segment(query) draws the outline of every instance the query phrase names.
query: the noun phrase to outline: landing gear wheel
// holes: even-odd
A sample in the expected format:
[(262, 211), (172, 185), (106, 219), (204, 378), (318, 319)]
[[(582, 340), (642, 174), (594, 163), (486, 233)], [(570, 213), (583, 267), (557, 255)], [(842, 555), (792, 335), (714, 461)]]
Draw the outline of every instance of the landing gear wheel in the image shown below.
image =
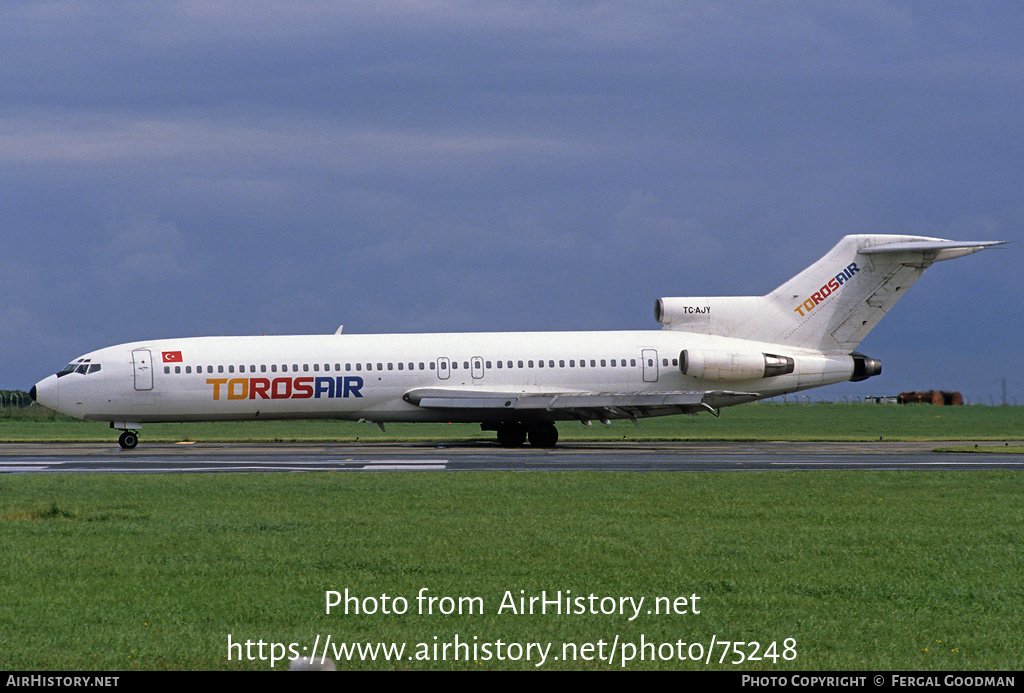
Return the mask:
[(127, 450), (134, 449), (138, 444), (138, 434), (133, 431), (124, 431), (120, 436), (118, 441), (121, 448)]
[(546, 448), (553, 448), (557, 444), (558, 436), (558, 431), (554, 425), (549, 425), (530, 429), (528, 435), (530, 444), (535, 447)]
[(527, 436), (526, 430), (522, 426), (515, 424), (502, 424), (497, 429), (497, 437), (499, 445), (503, 447), (520, 447), (525, 443)]

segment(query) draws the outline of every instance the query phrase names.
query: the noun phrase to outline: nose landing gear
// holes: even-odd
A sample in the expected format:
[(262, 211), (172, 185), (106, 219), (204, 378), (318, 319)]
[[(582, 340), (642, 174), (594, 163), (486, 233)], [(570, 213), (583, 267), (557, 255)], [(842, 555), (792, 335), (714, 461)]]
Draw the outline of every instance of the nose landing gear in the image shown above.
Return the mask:
[(118, 442), (121, 448), (127, 450), (133, 449), (137, 446), (139, 441), (137, 431), (123, 431), (119, 437)]

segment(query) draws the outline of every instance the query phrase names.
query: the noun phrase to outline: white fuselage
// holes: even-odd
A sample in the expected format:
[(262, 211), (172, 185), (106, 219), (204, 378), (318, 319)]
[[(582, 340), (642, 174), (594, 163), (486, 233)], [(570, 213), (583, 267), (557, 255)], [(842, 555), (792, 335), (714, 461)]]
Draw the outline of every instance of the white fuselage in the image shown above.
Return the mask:
[[(318, 418), (374, 421), (492, 421), (576, 419), (580, 416), (552, 409), (526, 413), (476, 409), (440, 410), (420, 407), (406, 399), (407, 392), (423, 389), (516, 393), (648, 393), (709, 392), (725, 389), (749, 394), (745, 398), (720, 401), (721, 406), (849, 380), (854, 366), (850, 356), (715, 336), (668, 331), (617, 331), (603, 332), (468, 333), (183, 338), (130, 343), (105, 348), (80, 357), (74, 364), (92, 365), (43, 380), (35, 386), (38, 403), (81, 419), (114, 422), (121, 428), (148, 422)], [(794, 359), (795, 369), (789, 374), (725, 382), (685, 376), (680, 370), (680, 353), (684, 350), (782, 353)], [(636, 415), (608, 410), (608, 419)]]

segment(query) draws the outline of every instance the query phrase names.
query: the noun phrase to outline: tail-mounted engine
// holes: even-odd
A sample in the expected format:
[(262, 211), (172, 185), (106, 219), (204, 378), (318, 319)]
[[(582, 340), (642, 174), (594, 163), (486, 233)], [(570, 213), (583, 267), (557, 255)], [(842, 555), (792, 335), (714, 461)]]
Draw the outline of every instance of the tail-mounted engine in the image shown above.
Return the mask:
[(876, 359), (871, 358), (859, 353), (855, 352), (851, 354), (854, 362), (854, 366), (850, 381), (855, 382), (859, 382), (880, 374), (882, 369), (881, 361)]
[(794, 358), (760, 352), (743, 353), (737, 352), (686, 349), (680, 353), (680, 370), (684, 375), (700, 379), (717, 380), (746, 380), (771, 377), (793, 373), (795, 369)]

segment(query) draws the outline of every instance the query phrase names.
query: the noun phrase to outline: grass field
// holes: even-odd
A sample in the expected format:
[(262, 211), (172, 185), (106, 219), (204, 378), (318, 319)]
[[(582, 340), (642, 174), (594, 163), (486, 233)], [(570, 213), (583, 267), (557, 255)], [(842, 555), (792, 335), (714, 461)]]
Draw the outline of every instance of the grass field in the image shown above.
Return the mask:
[[(587, 427), (573, 421), (559, 424), (560, 440), (636, 441), (683, 440), (1024, 440), (1024, 406), (934, 407), (930, 405), (803, 404), (761, 403), (723, 409), (719, 419), (707, 414), (643, 419), (635, 426), (627, 421), (616, 421), (607, 426), (599, 423)], [(142, 427), (141, 442), (209, 441), (350, 441), (382, 442), (398, 440), (449, 442), (455, 440), (494, 439), (494, 432), (482, 432), (476, 424), (389, 424), (385, 433), (372, 424), (331, 421), (267, 421), (234, 423), (155, 424)], [(115, 441), (118, 435), (103, 424), (50, 415), (39, 408), (28, 408), (0, 418), (0, 442)]]
[[(534, 669), (540, 652), (499, 660), (493, 643), (550, 643), (543, 669), (596, 669), (921, 670), (1020, 669), (1024, 662), (1024, 551), (1024, 478), (1013, 472), (824, 472), (735, 474), (478, 472), (468, 473), (209, 475), (0, 475), (0, 670), (271, 669), (269, 657), (322, 642), (396, 643), (407, 648), (401, 660), (339, 661), (340, 669)], [(677, 417), (589, 428), (563, 423), (563, 440), (584, 433), (596, 440), (733, 440), (1024, 439), (1020, 407), (964, 407), (760, 404), (724, 410), (721, 417)], [(332, 422), (146, 426), (142, 441), (171, 440), (460, 440), (493, 437), (474, 426), (390, 426), (386, 435), (373, 426)], [(514, 597), (552, 595), (646, 598), (640, 615), (498, 613), (506, 592)], [(32, 413), (0, 420), (0, 440), (115, 440), (108, 427)], [(325, 593), (346, 590), (360, 598), (403, 597), (410, 606), (402, 615), (325, 613)], [(424, 587), (427, 596), (478, 599), (482, 614), (420, 614), (416, 597)], [(456, 639), (493, 648), (475, 658), (437, 661), (433, 648)], [(647, 614), (654, 599), (699, 596), (699, 614)], [(740, 655), (721, 646), (722, 640), (747, 642), (738, 651), (763, 658), (731, 665)], [(697, 654), (690, 642), (708, 648), (715, 637), (710, 664), (678, 658)], [(643, 639), (652, 644), (644, 661), (622, 659)], [(604, 647), (563, 660), (563, 645)], [(613, 662), (592, 659), (614, 644), (619, 648)], [(228, 640), (255, 645), (228, 656)]]
[[(176, 475), (10, 475), (0, 478), (0, 669), (270, 669), (270, 661), (228, 661), (228, 639), (313, 645), (315, 640), (405, 643), (411, 655), (418, 642), (550, 642), (557, 657), (564, 643), (659, 643), (729, 641), (776, 643), (776, 660), (719, 665), (720, 644), (710, 665), (683, 660), (628, 662), (625, 668), (805, 670), (838, 669), (1020, 669), (1024, 661), (1020, 624), (1024, 621), (1024, 479), (1008, 472), (818, 472), (747, 474), (575, 473)], [(497, 614), (505, 591), (622, 597), (699, 597), (700, 614), (622, 616)], [(404, 597), (410, 602), (407, 615), (325, 613), (325, 592), (348, 590), (360, 597)], [(496, 661), (479, 661), (340, 662), (341, 668), (534, 669), (534, 661)], [(423, 587), (434, 597), (479, 597), (484, 613), (469, 615), (418, 614), (415, 597)], [(618, 669), (623, 648), (615, 662), (547, 660), (543, 668)], [(793, 661), (781, 658), (788, 638), (795, 640)]]

